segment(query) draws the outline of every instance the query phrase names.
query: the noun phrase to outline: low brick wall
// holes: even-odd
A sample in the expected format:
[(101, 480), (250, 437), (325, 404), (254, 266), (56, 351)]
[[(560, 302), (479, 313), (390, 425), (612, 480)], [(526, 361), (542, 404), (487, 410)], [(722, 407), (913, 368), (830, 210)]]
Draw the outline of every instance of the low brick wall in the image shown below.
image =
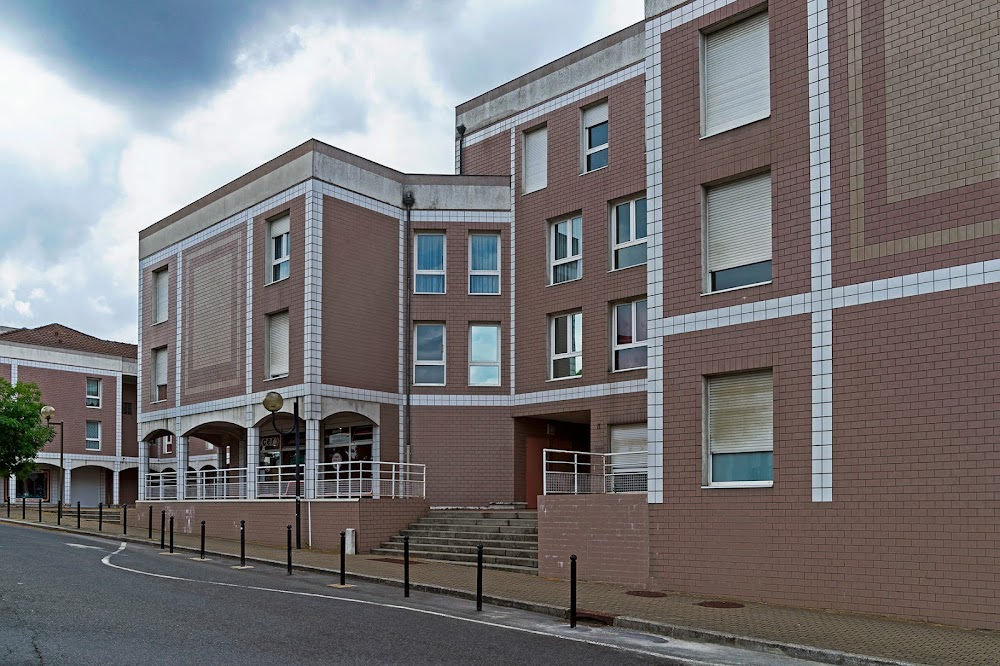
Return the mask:
[[(295, 524), (295, 500), (138, 502), (135, 511), (129, 511), (129, 526), (138, 533), (147, 528), (149, 506), (153, 506), (153, 531), (159, 531), (161, 511), (166, 511), (167, 519), (174, 516), (175, 532), (182, 534), (198, 534), (202, 520), (206, 521), (206, 534), (215, 538), (239, 539), (239, 521), (246, 520), (246, 538), (248, 542), (280, 547), (286, 544), (287, 524)], [(427, 501), (419, 498), (375, 500), (365, 498), (357, 500), (302, 500), (301, 511), (303, 546), (321, 550), (339, 550), (339, 533), (348, 528), (356, 529), (358, 553), (366, 553), (426, 514), (429, 508)]]
[(554, 578), (568, 578), (570, 570), (570, 554), (577, 554), (578, 580), (606, 582), (642, 588), (647, 587), (649, 579), (649, 526), (646, 494), (596, 494), (592, 495), (553, 495), (539, 497), (538, 516), (539, 576)]

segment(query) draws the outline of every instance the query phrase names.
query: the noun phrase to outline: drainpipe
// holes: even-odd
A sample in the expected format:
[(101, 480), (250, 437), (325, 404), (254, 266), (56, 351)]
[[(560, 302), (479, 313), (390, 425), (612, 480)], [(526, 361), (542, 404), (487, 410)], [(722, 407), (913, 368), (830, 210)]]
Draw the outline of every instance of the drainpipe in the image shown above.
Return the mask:
[(458, 169), (458, 175), (462, 175), (463, 171), (464, 134), (465, 136), (466, 128), (465, 124), (460, 124), (456, 129), (458, 133), (459, 137)]
[(404, 370), (405, 382), (404, 433), (404, 463), (411, 463), (411, 405), (412, 371), (411, 365), (412, 343), (411, 299), (412, 295), (412, 249), (411, 210), (415, 200), (412, 191), (406, 190), (403, 195), (402, 203), (406, 210), (405, 237), (405, 269), (406, 273), (405, 288), (405, 366)]

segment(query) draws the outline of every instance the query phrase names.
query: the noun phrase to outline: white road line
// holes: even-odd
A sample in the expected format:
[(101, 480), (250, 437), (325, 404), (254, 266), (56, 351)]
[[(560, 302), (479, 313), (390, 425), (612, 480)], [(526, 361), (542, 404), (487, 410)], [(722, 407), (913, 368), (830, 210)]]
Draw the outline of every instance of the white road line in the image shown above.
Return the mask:
[(700, 666), (705, 663), (646, 650), (586, 639), (549, 633), (541, 631), (448, 614), (441, 612), (398, 605), (312, 593), (294, 591), (213, 581), (205, 581), (163, 574), (159, 574), (125, 567), (111, 563), (110, 558), (120, 553), (126, 548), (127, 542), (122, 542), (118, 550), (102, 558), (102, 563), (116, 569), (157, 578), (184, 582), (300, 596), (380, 607), (451, 619), (486, 626), (517, 631), (531, 634), (631, 652), (659, 658), (668, 658), (694, 666)]
[(65, 545), (76, 548), (85, 549), (90, 549), (103, 550), (103, 548), (95, 546), (81, 544), (75, 543), (68, 543), (68, 541)]

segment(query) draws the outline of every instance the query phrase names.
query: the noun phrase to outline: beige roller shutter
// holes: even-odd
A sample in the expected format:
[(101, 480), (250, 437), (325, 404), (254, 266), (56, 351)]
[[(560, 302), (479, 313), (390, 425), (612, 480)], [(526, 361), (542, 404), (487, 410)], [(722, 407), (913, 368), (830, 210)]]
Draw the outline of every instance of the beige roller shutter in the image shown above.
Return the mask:
[(289, 331), (288, 326), (289, 322), (288, 311), (269, 316), (268, 344), (269, 358), (268, 367), (270, 377), (284, 375), (289, 372)]
[(611, 426), (611, 453), (639, 453), (646, 454), (648, 450), (647, 435), (647, 426), (645, 422), (640, 424), (619, 425)]
[(773, 451), (773, 378), (771, 370), (714, 377), (709, 379), (709, 425), (711, 453), (731, 453), (765, 451)]
[(772, 242), (771, 178), (769, 172), (730, 183), (709, 188), (706, 195), (707, 221), (708, 265), (710, 272), (771, 260), (772, 256)]
[(286, 215), (270, 222), (270, 234), (272, 238), (280, 236), (290, 231), (290, 227), (289, 216)]
[(523, 191), (527, 193), (542, 189), (547, 186), (547, 127), (543, 127), (524, 134), (524, 184)]
[(608, 110), (607, 103), (605, 102), (584, 109), (583, 114), (583, 122), (584, 128), (592, 127), (608, 120)]
[(704, 118), (706, 135), (724, 131), (768, 116), (770, 112), (770, 81), (768, 13), (761, 13), (731, 26), (705, 36), (704, 49), (703, 101), (705, 105)]
[(160, 348), (153, 351), (153, 367), (154, 383), (153, 392), (154, 400), (156, 400), (156, 386), (167, 385), (167, 352), (166, 348)]
[(155, 308), (154, 323), (166, 321), (168, 317), (168, 273), (166, 269), (153, 272), (154, 280), (154, 302)]

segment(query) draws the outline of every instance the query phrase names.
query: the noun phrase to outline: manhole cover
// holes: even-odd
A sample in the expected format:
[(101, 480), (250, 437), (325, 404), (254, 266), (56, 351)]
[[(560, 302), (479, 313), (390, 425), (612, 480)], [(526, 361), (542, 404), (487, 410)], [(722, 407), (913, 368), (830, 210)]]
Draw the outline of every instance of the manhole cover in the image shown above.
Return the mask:
[(626, 593), (631, 596), (654, 598), (659, 598), (668, 596), (666, 593), (657, 591), (645, 590), (633, 590)]
[(707, 601), (698, 602), (694, 605), (711, 608), (730, 609), (743, 608), (745, 604), (734, 602), (715, 600), (709, 600)]
[[(382, 557), (384, 558), (373, 558), (373, 561), (377, 561), (386, 562), (397, 564), (404, 564), (404, 560), (400, 558)], [(420, 562), (411, 559), (410, 562), (411, 565), (415, 564), (419, 564)]]

